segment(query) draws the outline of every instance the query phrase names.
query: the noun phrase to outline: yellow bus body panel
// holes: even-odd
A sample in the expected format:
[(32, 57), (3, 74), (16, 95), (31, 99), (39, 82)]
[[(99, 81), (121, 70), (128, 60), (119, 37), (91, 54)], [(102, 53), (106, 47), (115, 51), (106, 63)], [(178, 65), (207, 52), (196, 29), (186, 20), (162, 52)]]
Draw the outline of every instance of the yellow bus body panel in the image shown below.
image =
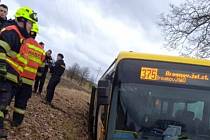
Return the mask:
[(135, 59), (144, 60), (159, 61), (163, 62), (178, 63), (194, 65), (206, 66), (210, 66), (210, 60), (203, 59), (189, 58), (191, 57), (174, 56), (161, 55), (151, 54), (141, 53), (133, 52), (120, 52), (117, 58), (116, 63), (117, 65), (121, 60), (126, 59)]

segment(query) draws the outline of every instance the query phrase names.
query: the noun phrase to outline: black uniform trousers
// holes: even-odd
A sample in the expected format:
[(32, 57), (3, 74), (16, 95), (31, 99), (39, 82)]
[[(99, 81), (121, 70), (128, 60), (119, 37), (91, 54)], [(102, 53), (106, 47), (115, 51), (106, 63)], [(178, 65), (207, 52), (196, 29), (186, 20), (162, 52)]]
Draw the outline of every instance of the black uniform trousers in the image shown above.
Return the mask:
[(34, 90), (35, 94), (37, 91), (37, 89), (40, 94), (42, 92), (46, 77), (47, 73), (43, 73), (42, 76), (36, 76), (35, 82), (34, 85)]
[(24, 116), (27, 105), (28, 100), (31, 98), (32, 92), (32, 85), (22, 84), (18, 89), (16, 93), (15, 94), (15, 100), (14, 109), (15, 107), (13, 114), (13, 123), (17, 126), (21, 124), (24, 118)]
[(10, 104), (10, 100), (11, 102), (12, 97), (15, 93), (17, 88), (15, 84), (9, 81), (5, 80), (0, 80), (0, 129), (4, 128), (3, 127), (4, 116), (6, 115), (5, 112), (5, 111), (8, 105), (9, 106)]
[(60, 81), (60, 77), (54, 76), (52, 76), (49, 81), (47, 88), (46, 101), (50, 102), (51, 103), (54, 96), (54, 92), (57, 85)]

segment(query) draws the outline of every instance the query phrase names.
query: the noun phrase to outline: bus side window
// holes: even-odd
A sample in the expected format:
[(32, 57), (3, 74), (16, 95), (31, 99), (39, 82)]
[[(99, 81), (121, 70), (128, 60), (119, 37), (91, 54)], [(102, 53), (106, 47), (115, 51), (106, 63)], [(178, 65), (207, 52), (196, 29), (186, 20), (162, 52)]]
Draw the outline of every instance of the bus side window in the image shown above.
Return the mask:
[(185, 103), (174, 103), (173, 111), (173, 115), (171, 116), (175, 117), (176, 112), (178, 112), (180, 110), (184, 110), (185, 108)]
[(190, 103), (187, 104), (187, 110), (193, 112), (195, 115), (194, 119), (197, 119), (202, 120), (203, 117), (204, 103), (205, 102), (199, 101), (198, 102)]

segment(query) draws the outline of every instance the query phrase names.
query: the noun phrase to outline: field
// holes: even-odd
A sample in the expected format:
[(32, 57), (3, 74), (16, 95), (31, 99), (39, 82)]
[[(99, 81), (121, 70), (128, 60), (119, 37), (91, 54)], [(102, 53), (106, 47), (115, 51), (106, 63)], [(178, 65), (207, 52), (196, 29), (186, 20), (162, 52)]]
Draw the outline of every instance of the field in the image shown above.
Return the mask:
[(19, 127), (14, 129), (14, 128), (9, 127), (9, 135), (8, 140), (66, 140), (87, 140), (88, 138), (87, 122), (88, 112), (88, 107), (90, 95), (86, 89), (80, 88), (76, 85), (72, 86), (72, 83), (66, 81), (62, 81), (60, 85), (56, 90), (56, 91), (52, 106), (47, 105), (42, 102), (44, 97), (45, 93), (46, 92), (42, 93), (42, 97), (33, 95), (28, 104), (27, 113), (26, 111), (24, 123)]

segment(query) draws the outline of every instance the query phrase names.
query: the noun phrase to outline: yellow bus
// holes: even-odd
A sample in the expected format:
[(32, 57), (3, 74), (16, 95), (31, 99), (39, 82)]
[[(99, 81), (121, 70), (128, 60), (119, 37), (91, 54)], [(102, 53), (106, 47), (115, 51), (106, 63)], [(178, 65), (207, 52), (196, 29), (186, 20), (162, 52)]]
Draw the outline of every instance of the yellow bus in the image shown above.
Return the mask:
[(90, 105), (89, 126), (90, 137), (94, 140), (181, 140), (210, 140), (210, 61), (206, 60), (195, 59), (184, 57), (145, 54), (133, 52), (121, 52), (112, 64), (100, 79), (96, 88), (93, 87)]

